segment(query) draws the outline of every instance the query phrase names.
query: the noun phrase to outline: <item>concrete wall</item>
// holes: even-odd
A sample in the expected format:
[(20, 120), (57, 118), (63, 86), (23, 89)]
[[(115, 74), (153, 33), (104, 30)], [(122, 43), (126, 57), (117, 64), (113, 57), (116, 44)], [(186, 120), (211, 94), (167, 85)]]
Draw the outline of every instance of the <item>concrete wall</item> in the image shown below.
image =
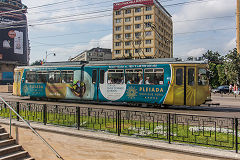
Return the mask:
[(3, 93), (12, 93), (13, 91), (13, 85), (0, 85), (0, 92)]

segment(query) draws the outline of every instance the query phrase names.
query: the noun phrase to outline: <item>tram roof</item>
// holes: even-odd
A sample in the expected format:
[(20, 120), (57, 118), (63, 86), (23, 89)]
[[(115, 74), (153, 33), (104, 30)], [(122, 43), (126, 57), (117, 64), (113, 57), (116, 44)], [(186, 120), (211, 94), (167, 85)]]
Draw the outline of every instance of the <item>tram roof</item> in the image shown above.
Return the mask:
[(169, 64), (205, 64), (208, 62), (204, 61), (182, 61), (176, 58), (162, 58), (160, 59), (145, 59), (125, 60), (115, 60), (97, 61), (76, 61), (58, 62), (49, 62), (42, 65), (47, 66), (51, 66), (68, 65), (104, 65), (122, 65), (139, 64), (158, 64), (156, 63), (162, 64), (160, 63)]
[[(123, 65), (142, 64), (207, 64), (207, 62), (205, 61), (182, 61), (176, 58), (163, 58), (159, 59), (144, 59), (126, 60), (115, 60), (97, 61), (73, 61), (55, 62), (48, 62), (40, 66), (27, 66), (31, 68), (38, 67), (44, 67), (65, 66), (80, 66), (85, 65), (90, 66), (94, 66), (113, 65)], [(19, 68), (21, 68), (20, 66)]]

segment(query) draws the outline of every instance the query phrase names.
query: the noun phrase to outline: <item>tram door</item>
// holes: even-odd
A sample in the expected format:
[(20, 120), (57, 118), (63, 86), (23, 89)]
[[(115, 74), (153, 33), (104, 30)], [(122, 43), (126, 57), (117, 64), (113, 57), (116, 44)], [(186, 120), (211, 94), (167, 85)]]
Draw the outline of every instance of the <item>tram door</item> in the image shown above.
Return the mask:
[(97, 101), (99, 101), (100, 88), (99, 87), (101, 86), (99, 85), (104, 83), (104, 79), (105, 71), (102, 69), (94, 69), (92, 73), (92, 83), (95, 84), (95, 89), (96, 93)]
[(174, 105), (182, 105), (193, 106), (195, 105), (196, 93), (196, 84), (195, 67), (189, 67), (183, 66), (185, 67), (175, 67), (174, 72), (175, 76), (174, 85), (174, 93), (173, 91), (174, 97)]
[(22, 72), (24, 71), (20, 70), (17, 70), (16, 72), (15, 70), (14, 77), (13, 92), (14, 95), (21, 96), (21, 82)]

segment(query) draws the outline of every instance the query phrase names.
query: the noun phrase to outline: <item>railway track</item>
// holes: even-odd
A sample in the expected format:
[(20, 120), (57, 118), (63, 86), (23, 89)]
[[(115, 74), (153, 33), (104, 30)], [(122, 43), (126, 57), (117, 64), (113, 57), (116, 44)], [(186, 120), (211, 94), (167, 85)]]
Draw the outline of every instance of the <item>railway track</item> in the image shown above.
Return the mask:
[(8, 93), (0, 93), (0, 97), (1, 95), (5, 100), (10, 101), (17, 101), (27, 103), (46, 104), (53, 105), (68, 106), (70, 107), (75, 106), (93, 108), (115, 109), (122, 110), (140, 111), (147, 112), (160, 112), (176, 114), (188, 114), (212, 116), (227, 117), (235, 117), (240, 118), (240, 97), (236, 97), (229, 95), (224, 95), (222, 96), (218, 94), (217, 95), (213, 95), (212, 98), (214, 103), (220, 103), (220, 105), (218, 106), (212, 106), (204, 105), (192, 107), (182, 106), (171, 106), (167, 109), (163, 108), (159, 109), (160, 108), (148, 107), (130, 107), (126, 105), (117, 104), (102, 104), (81, 102), (61, 101), (34, 101), (29, 99), (29, 97), (21, 97), (13, 96), (12, 94)]

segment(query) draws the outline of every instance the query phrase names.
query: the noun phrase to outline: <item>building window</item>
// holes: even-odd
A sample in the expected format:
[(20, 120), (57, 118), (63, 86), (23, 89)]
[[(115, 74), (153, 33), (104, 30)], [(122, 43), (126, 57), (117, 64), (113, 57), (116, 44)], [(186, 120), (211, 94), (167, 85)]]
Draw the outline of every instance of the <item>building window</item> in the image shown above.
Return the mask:
[(116, 31), (120, 31), (121, 30), (121, 26), (117, 26), (115, 29)]
[(135, 41), (135, 45), (140, 45), (141, 43), (141, 41)]
[(121, 38), (121, 34), (117, 34), (115, 35), (116, 39), (120, 39)]
[(127, 10), (125, 10), (125, 14), (130, 14), (131, 12), (131, 10), (129, 9)]
[(141, 12), (141, 8), (136, 8), (135, 11), (136, 13)]
[(135, 49), (135, 53), (139, 53), (140, 51), (140, 49)]
[(125, 42), (125, 46), (129, 46), (131, 44), (130, 41), (126, 41), (128, 42)]
[(145, 26), (146, 28), (151, 27), (151, 23), (150, 22), (146, 22), (148, 23), (145, 23)]
[(146, 40), (145, 44), (151, 44), (151, 40)]
[(152, 6), (147, 6), (145, 10), (147, 11), (151, 11), (152, 10)]
[(146, 48), (145, 51), (148, 52), (152, 52), (152, 48)]
[(125, 30), (131, 30), (131, 25), (127, 25), (126, 27), (125, 25)]
[(121, 50), (115, 50), (115, 54), (121, 54)]
[(136, 38), (139, 38), (141, 36), (141, 32), (136, 32), (135, 35)]
[(125, 33), (125, 38), (131, 38), (131, 33), (127, 33), (126, 35)]
[(141, 24), (135, 24), (135, 29), (137, 29), (141, 28)]
[(117, 42), (116, 41), (115, 46), (121, 46), (121, 42)]
[(152, 32), (150, 31), (146, 31), (145, 34), (145, 36), (151, 36), (152, 34)]
[(126, 49), (125, 52), (125, 54), (130, 54), (131, 52), (131, 50), (130, 49)]
[(121, 15), (121, 11), (116, 11), (115, 14), (117, 15)]
[(146, 15), (145, 18), (148, 19), (152, 19), (152, 15)]
[(121, 23), (121, 19), (116, 19), (116, 23)]
[(141, 16), (136, 16), (135, 19), (135, 21), (137, 21), (141, 20)]
[(130, 22), (131, 20), (131, 18), (125, 18), (125, 22)]

